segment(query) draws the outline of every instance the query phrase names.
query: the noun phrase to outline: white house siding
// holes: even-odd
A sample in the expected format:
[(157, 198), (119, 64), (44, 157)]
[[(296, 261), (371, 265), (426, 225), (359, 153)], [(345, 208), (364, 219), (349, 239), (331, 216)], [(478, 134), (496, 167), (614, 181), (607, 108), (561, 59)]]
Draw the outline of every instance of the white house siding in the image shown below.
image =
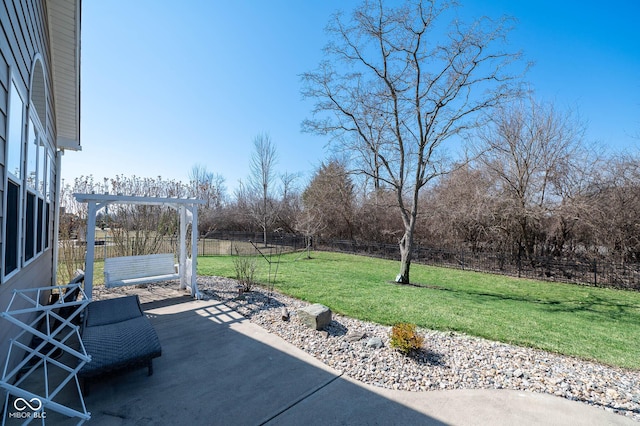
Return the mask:
[[(47, 7), (45, 0), (4, 0), (0, 5), (0, 168), (1, 173), (0, 184), (0, 223), (4, 224), (6, 175), (5, 170), (5, 156), (7, 139), (8, 101), (12, 77), (22, 95), (26, 96), (25, 103), (28, 107), (30, 93), (31, 75), (34, 62), (37, 57), (41, 59), (44, 73), (47, 111), (42, 124), (45, 131), (45, 139), (49, 149), (55, 153), (56, 131), (53, 87), (48, 22), (46, 15)], [(50, 213), (48, 247), (25, 264), (21, 252), (18, 272), (5, 279), (4, 270), (0, 276), (0, 311), (5, 311), (14, 289), (20, 289), (47, 286), (52, 284), (53, 248), (54, 196), (50, 201)], [(18, 330), (5, 320), (0, 319), (0, 369), (4, 367), (10, 339), (14, 337)], [(3, 245), (7, 242), (4, 233), (1, 240)], [(4, 267), (4, 257), (0, 261), (0, 266)], [(25, 211), (23, 206), (21, 222)], [(1, 225), (0, 232), (5, 228)]]

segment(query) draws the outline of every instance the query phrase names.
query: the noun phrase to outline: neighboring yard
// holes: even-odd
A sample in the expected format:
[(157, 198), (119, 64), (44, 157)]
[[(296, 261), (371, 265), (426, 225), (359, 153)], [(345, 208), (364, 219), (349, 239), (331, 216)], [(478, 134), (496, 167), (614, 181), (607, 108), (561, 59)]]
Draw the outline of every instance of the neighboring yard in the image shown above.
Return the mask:
[[(281, 256), (275, 288), (279, 291), (307, 301), (325, 304), (337, 313), (367, 321), (388, 325), (400, 322), (411, 322), (425, 328), (454, 331), (517, 345), (527, 346), (598, 361), (606, 364), (640, 370), (640, 293), (556, 283), (545, 282), (413, 264), (411, 270), (412, 282), (426, 287), (402, 286), (391, 283), (398, 270), (398, 262), (338, 253), (314, 252), (311, 260), (299, 252)], [(198, 257), (198, 274), (203, 275), (215, 275), (235, 278), (234, 257), (228, 256)], [(262, 258), (256, 258), (259, 266), (257, 281), (267, 283), (268, 263)], [(272, 259), (272, 275), (276, 268), (275, 255)]]

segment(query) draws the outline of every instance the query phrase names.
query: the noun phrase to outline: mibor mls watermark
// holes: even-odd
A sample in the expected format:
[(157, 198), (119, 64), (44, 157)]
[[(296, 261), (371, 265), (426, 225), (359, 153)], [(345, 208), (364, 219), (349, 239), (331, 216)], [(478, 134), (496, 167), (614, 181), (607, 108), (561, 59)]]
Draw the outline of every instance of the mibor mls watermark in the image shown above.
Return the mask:
[(19, 397), (14, 400), (13, 405), (14, 411), (9, 411), (7, 415), (9, 419), (46, 419), (46, 412), (42, 410), (43, 406), (42, 401), (38, 398), (27, 399)]

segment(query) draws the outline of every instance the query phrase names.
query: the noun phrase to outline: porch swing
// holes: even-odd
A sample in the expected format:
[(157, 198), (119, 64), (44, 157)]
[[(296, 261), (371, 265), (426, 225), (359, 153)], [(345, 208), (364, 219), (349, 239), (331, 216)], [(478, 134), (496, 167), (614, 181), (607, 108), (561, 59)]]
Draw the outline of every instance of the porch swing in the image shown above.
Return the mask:
[[(105, 286), (110, 287), (139, 284), (176, 279), (180, 280), (179, 290), (189, 288), (193, 298), (201, 299), (202, 295), (198, 290), (196, 281), (197, 253), (198, 206), (204, 204), (204, 200), (172, 198), (130, 196), (103, 194), (86, 194), (74, 193), (77, 202), (88, 203), (87, 234), (86, 238), (87, 243), (84, 290), (88, 298), (92, 300), (93, 274), (94, 270), (96, 214), (101, 209), (111, 204), (155, 205), (166, 206), (176, 209), (179, 213), (180, 223), (178, 264), (175, 265), (173, 253), (118, 257), (105, 259)], [(191, 225), (191, 258), (187, 258), (186, 241), (188, 225)]]

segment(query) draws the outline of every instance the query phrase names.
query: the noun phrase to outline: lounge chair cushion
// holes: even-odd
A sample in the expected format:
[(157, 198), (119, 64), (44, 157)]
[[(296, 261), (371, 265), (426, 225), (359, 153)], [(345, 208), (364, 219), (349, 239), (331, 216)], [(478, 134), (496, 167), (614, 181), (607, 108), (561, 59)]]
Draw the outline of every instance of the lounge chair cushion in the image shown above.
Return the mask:
[(85, 328), (82, 338), (87, 354), (91, 355), (91, 361), (84, 366), (80, 372), (81, 377), (89, 377), (124, 368), (140, 365), (145, 365), (152, 359), (161, 355), (161, 346), (157, 335), (147, 318), (143, 316), (113, 324), (108, 324)]
[(116, 323), (138, 317), (140, 317), (144, 315), (139, 303), (138, 296), (128, 296), (91, 302), (86, 309), (85, 327), (91, 327)]

